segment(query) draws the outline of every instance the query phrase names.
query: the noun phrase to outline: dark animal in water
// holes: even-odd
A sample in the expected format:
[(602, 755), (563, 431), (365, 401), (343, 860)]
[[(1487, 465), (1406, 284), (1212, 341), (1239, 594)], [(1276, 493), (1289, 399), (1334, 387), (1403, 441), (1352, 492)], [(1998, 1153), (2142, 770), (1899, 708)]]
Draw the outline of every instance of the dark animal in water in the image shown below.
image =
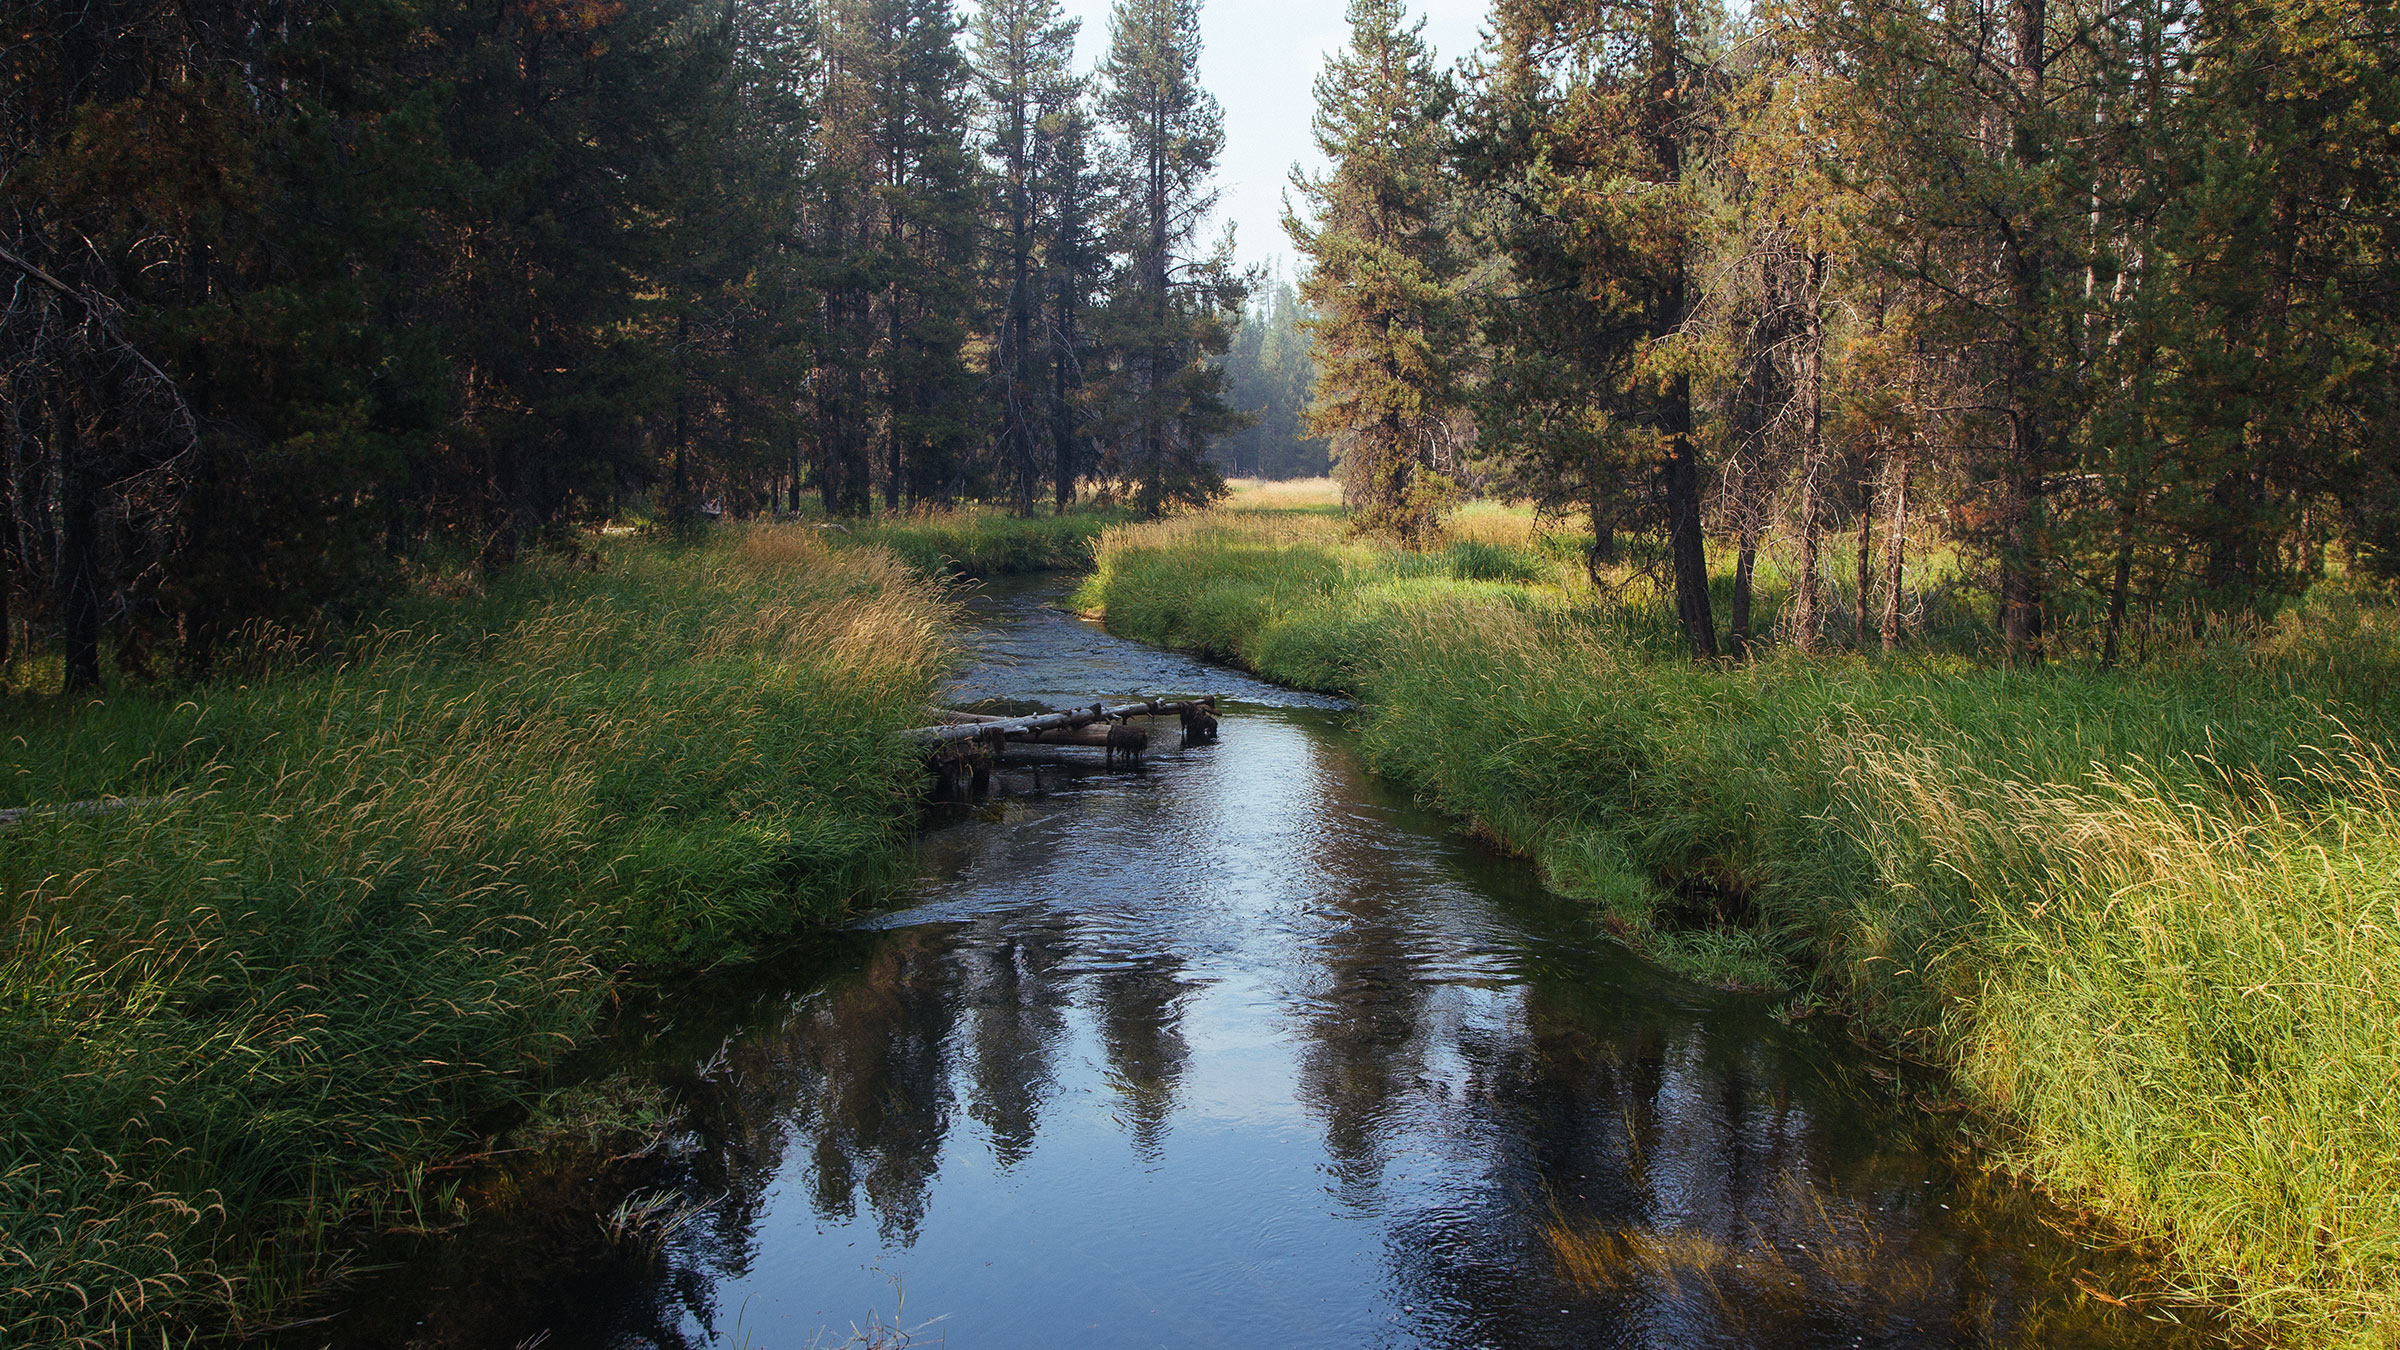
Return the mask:
[(1134, 764), (1141, 762), (1149, 740), (1149, 733), (1144, 729), (1121, 723), (1108, 727), (1105, 745), (1105, 763), (1114, 765), (1121, 755)]
[(1213, 711), (1203, 703), (1186, 703), (1180, 713), (1185, 744), (1204, 741), (1214, 741), (1217, 737), (1217, 719)]

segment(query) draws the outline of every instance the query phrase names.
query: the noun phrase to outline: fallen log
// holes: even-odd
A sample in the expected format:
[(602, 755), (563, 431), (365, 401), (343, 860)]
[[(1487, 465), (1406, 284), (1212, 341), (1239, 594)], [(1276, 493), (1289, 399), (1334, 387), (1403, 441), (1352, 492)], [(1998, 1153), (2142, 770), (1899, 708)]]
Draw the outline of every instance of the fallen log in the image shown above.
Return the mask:
[(1050, 744), (1106, 744), (1104, 730), (1099, 741), (1077, 742), (1048, 734), (1073, 731), (1104, 722), (1119, 722), (1131, 717), (1188, 716), (1186, 709), (1205, 709), (1214, 717), (1215, 695), (1195, 700), (1164, 701), (1155, 699), (1113, 706), (1096, 704), (1087, 709), (1014, 717), (992, 717), (987, 715), (941, 711), (945, 718), (972, 719), (913, 729), (901, 734), (937, 747), (960, 742), (985, 741), (1017, 741)]

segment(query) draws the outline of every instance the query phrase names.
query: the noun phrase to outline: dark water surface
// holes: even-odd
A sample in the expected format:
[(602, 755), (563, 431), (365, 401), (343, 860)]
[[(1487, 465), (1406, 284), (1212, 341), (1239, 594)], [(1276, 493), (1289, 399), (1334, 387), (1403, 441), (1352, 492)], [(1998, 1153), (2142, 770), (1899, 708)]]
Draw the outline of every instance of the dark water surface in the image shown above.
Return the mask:
[[(2054, 1233), (2031, 1197), (1977, 1174), (1946, 1124), (1823, 1020), (1781, 1023), (1769, 998), (1720, 995), (1661, 974), (1595, 936), (1587, 917), (1363, 774), (1331, 704), (1116, 640), (1049, 608), (1056, 582), (996, 589), (978, 603), (988, 627), (958, 699), (1064, 707), (1111, 695), (1216, 691), (1228, 699), (1220, 744), (1155, 754), (1140, 773), (1098, 773), (1094, 750), (1002, 775), (999, 798), (927, 831), (912, 901), (812, 954), (658, 999), (595, 1067), (666, 1087), (676, 1104), (673, 1144), (629, 1173), (526, 1180), (527, 1201), (358, 1286), (355, 1307), (292, 1342), (363, 1346), (811, 1346), (916, 1327), (911, 1344), (963, 1346), (2151, 1346), (2213, 1339), (2094, 1299), (2145, 1278)], [(609, 1240), (601, 1214), (622, 1202), (685, 1219), (661, 1240)]]

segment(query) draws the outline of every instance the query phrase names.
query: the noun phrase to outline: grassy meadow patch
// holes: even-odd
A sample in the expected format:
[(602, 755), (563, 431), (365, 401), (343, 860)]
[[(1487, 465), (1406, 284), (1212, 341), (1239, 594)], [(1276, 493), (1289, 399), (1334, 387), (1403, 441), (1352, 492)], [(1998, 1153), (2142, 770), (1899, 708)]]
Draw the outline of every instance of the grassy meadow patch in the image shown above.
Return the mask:
[(1545, 539), (1524, 514), (1488, 509), (1444, 551), (1413, 555), (1346, 538), (1330, 516), (1218, 512), (1108, 532), (1080, 601), (1115, 632), (1243, 664), (1275, 680), (1354, 694), (1369, 763), (1542, 865), (1553, 887), (1592, 903), (1597, 920), (1667, 964), (1721, 983), (1787, 989), (1795, 1006), (1836, 1005), (1888, 1042), (1945, 1065), (2003, 1129), (2003, 1160), (2138, 1232), (2169, 1240), (2193, 1294), (2226, 1300), (2307, 1344), (2392, 1346), (2400, 1318), (2400, 820), (2400, 773), (2385, 750), (2400, 670), (2400, 618), (2386, 601), (2332, 587), (2283, 619), (2206, 633), (2128, 673), (2066, 659), (2035, 670), (1998, 668), (1938, 642), (1896, 654), (1768, 655), (1749, 664), (1696, 668), (1681, 652), (1667, 609), (1637, 585), (1603, 597), (1583, 579), (1580, 551)]
[(727, 962), (833, 919), (897, 873), (920, 771), (889, 733), (914, 721), (948, 659), (942, 597), (887, 550), (831, 548), (813, 528), (728, 530), (702, 546), (605, 543), (595, 565), (533, 561), (450, 597), (410, 599), (373, 626), (305, 655), (268, 639), (204, 688), (0, 703), (1, 806), (135, 798), (123, 812), (30, 814), (0, 835), (0, 1316), (11, 1344), (152, 1345), (172, 1322), (256, 1316), (324, 1256), (328, 1228), (373, 1207), (466, 1137), (463, 1125), (524, 1103), (547, 1067), (593, 1027), (628, 973)]
[(1019, 517), (1002, 508), (971, 504), (954, 508), (891, 513), (839, 527), (848, 539), (884, 547), (924, 574), (981, 577), (1049, 571), (1079, 571), (1091, 567), (1093, 545), (1105, 527), (1132, 519), (1131, 511), (1115, 508), (1085, 507), (1062, 513)]

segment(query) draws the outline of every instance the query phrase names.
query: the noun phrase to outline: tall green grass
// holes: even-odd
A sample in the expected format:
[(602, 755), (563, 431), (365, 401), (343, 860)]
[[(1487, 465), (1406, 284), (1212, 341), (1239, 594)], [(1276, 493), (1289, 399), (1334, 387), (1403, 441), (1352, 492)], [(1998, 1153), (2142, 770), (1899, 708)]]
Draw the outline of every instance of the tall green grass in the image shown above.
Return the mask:
[(829, 549), (812, 529), (752, 529), (701, 547), (608, 546), (595, 571), (561, 562), (526, 564), (477, 594), (411, 601), (380, 624), (305, 658), (263, 638), (245, 662), (253, 674), (195, 690), (5, 704), (6, 805), (119, 797), (157, 799), (116, 814), (38, 814), (0, 833), (0, 1320), (10, 1344), (156, 1345), (165, 1326), (260, 1315), (326, 1254), (327, 1230), (463, 1139), (462, 1125), (522, 1101), (542, 1072), (594, 1024), (627, 972), (734, 960), (801, 927), (826, 922), (894, 871), (912, 814), (917, 768), (889, 734), (915, 718), (947, 659), (942, 599), (887, 551)]
[(1089, 507), (1058, 514), (1018, 517), (1002, 509), (978, 504), (943, 510), (928, 509), (887, 515), (840, 527), (846, 538), (887, 548), (925, 575), (980, 577), (1089, 568), (1096, 539), (1106, 527), (1129, 520), (1132, 513), (1123, 509)]
[(1357, 694), (1362, 745), (1372, 765), (1541, 863), (1556, 888), (1592, 902), (1597, 919), (1669, 964), (1722, 982), (1788, 988), (1851, 1012), (1878, 1037), (1953, 1068), (1963, 1090), (2006, 1126), (2003, 1159), (2136, 1231), (2170, 1240), (2188, 1287), (2310, 1343), (2391, 1346), (2400, 1332), (2400, 790), (2400, 775), (2381, 748), (2393, 721), (2400, 626), (2387, 603), (2331, 591), (2278, 624), (2218, 633), (2129, 674), (2066, 662), (2035, 670), (1990, 668), (1959, 656), (1767, 658), (1747, 666), (1696, 668), (1676, 652), (1667, 618), (1639, 595), (1605, 602), (1564, 574), (1543, 582), (1544, 550), (1518, 542), (1516, 581), (1466, 553), (1412, 557), (1339, 540), (1334, 523), (1206, 517), (1111, 532), (1080, 600), (1118, 632), (1242, 662), (1273, 678)]

